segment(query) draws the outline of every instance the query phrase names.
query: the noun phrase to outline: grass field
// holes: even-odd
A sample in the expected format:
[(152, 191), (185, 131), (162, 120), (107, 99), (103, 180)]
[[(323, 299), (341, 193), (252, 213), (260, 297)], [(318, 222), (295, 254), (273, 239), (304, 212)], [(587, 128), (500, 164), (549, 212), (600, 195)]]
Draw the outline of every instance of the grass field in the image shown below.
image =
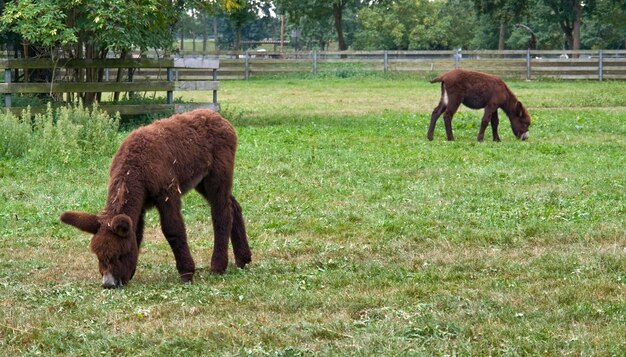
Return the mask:
[(97, 212), (105, 202), (110, 149), (89, 157), (27, 155), (0, 160), (0, 355), (259, 355), (573, 355), (624, 356), (626, 345), (626, 84), (617, 82), (515, 82), (509, 83), (533, 116), (530, 141), (517, 142), (504, 115), (501, 119), (501, 143), (475, 141), (481, 113), (462, 109), (453, 122), (456, 142), (447, 142), (441, 122), (431, 143), (425, 137), (430, 112), (438, 100), (439, 88), (419, 79), (345, 78), (224, 81), (219, 96), (224, 113), (238, 129), (239, 143), (234, 194), (242, 205), (253, 252), (253, 263), (243, 271), (232, 266), (221, 277), (209, 274), (212, 233), (207, 206), (195, 192), (186, 196), (184, 210), (191, 249), (199, 268), (193, 285), (180, 285), (170, 249), (159, 231), (157, 212), (149, 212), (146, 236), (136, 276), (124, 289), (101, 290), (95, 256), (88, 251), (89, 236), (59, 223), (58, 216), (67, 209)]

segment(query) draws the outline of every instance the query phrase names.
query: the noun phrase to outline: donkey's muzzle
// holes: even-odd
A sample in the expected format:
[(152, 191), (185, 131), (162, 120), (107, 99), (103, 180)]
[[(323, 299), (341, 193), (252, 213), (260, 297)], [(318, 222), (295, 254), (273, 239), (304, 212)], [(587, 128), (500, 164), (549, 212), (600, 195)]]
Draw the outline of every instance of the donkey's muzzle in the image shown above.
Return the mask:
[(103, 274), (102, 283), (102, 287), (108, 289), (114, 288), (118, 288), (122, 286), (122, 283), (120, 279), (117, 279), (110, 274), (108, 273), (104, 275)]

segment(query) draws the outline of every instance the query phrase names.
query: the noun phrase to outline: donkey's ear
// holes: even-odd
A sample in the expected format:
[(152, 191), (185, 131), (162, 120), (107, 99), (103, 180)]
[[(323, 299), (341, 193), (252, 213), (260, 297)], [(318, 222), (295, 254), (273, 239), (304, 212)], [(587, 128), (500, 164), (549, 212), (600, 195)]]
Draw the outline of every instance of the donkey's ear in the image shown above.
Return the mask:
[(127, 237), (129, 232), (132, 227), (132, 222), (129, 216), (122, 214), (114, 216), (110, 223), (110, 230), (120, 237)]
[(80, 212), (66, 211), (61, 215), (60, 220), (65, 223), (73, 226), (81, 230), (89, 233), (94, 234), (99, 230), (100, 224), (98, 220), (96, 215)]
[(524, 116), (524, 108), (521, 102), (518, 101), (515, 106), (515, 113), (516, 113), (518, 117), (520, 117)]

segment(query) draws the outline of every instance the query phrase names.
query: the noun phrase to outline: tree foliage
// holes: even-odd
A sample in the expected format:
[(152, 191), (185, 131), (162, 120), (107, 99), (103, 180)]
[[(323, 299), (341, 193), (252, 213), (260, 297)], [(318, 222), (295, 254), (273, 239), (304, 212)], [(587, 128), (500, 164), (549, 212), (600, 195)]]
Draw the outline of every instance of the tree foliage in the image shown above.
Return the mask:
[(14, 43), (16, 48), (29, 47), (25, 56), (44, 55), (58, 49), (74, 58), (97, 58), (112, 54), (123, 55), (133, 49), (147, 50), (151, 49), (168, 50), (172, 48), (175, 34), (196, 36), (201, 31), (207, 37), (209, 20), (213, 22), (216, 44), (225, 49), (242, 49), (242, 40), (256, 40), (272, 37), (278, 39), (279, 15), (285, 15), (285, 37), (298, 47), (328, 49), (330, 44), (339, 49), (449, 49), (461, 47), (481, 49), (502, 48), (520, 49), (529, 47), (531, 32), (536, 34), (535, 44), (539, 49), (626, 48), (626, 0), (339, 0), (62, 0), (10, 0), (0, 2), (0, 40)]
[(450, 49), (459, 47), (481, 49), (524, 49), (532, 45), (540, 49), (619, 48), (626, 48), (626, 0), (523, 0), (519, 1), (509, 0), (395, 0), (370, 2), (358, 12), (358, 28), (355, 35), (354, 49)]
[(440, 1), (436, 2), (425, 0), (400, 0), (365, 8), (358, 12), (359, 23), (362, 29), (356, 34), (354, 47), (358, 49), (376, 49), (405, 50), (412, 49), (433, 50), (454, 48), (467, 46), (471, 41), (473, 30), (476, 26), (476, 16), (470, 2), (465, 0), (444, 2)]
[[(144, 50), (152, 48), (166, 50), (171, 49), (173, 41), (173, 29), (183, 13), (195, 9), (201, 9), (208, 12), (226, 11), (236, 17), (249, 7), (250, 1), (244, 0), (90, 0), (15, 0), (5, 2), (0, 22), (0, 30), (15, 33), (29, 44), (45, 48), (62, 47), (77, 58), (92, 58), (103, 57), (111, 52), (122, 54), (136, 48)], [(82, 52), (83, 46), (89, 50)]]
[(499, 24), (499, 31), (498, 49), (504, 49), (506, 32), (507, 28), (511, 28), (516, 23), (520, 21), (528, 12), (528, 0), (474, 0), (474, 4), (479, 15), (485, 16), (492, 21)]
[(171, 46), (170, 30), (176, 20), (177, 3), (157, 0), (75, 0), (71, 1), (53, 0), (23, 0), (7, 2), (0, 20), (3, 30), (17, 33), (24, 41), (33, 46), (50, 49), (54, 47), (61, 47), (74, 58), (97, 58), (106, 56), (109, 51), (122, 52), (135, 48), (167, 48)]
[[(191, 0), (42, 0), (15, 0), (2, 2), (0, 21), (0, 30), (5, 34), (4, 38), (13, 40), (14, 49), (21, 52), (23, 57), (49, 57), (83, 59), (105, 58), (111, 55), (122, 57), (129, 55), (131, 51), (137, 49), (143, 52), (149, 49), (170, 50), (173, 46), (173, 29), (181, 14), (196, 6), (208, 7), (222, 7), (235, 11), (244, 0), (225, 0), (213, 1)], [(103, 70), (93, 68), (84, 70), (79, 69), (69, 72), (71, 80), (78, 82), (97, 82), (103, 80)], [(22, 76), (24, 80), (50, 80), (53, 71), (42, 74), (25, 70)], [(76, 93), (86, 104), (100, 98), (100, 93)], [(122, 70), (118, 70), (117, 81), (121, 80)], [(128, 72), (128, 77), (132, 77), (132, 68)], [(33, 79), (33, 73), (39, 76)], [(115, 99), (119, 98), (116, 92)]]
[(279, 13), (286, 15), (291, 23), (295, 25), (294, 29), (302, 30), (310, 38), (315, 39), (320, 44), (325, 44), (329, 33), (334, 34), (339, 50), (344, 50), (348, 49), (352, 36), (350, 32), (357, 11), (360, 7), (365, 6), (366, 2), (359, 0), (275, 0), (274, 2)]
[(626, 48), (626, 0), (596, 0), (594, 11), (591, 14), (583, 23), (581, 39), (581, 46), (584, 48), (598, 49), (607, 48)]
[(554, 22), (558, 23), (564, 34), (567, 49), (577, 50), (580, 49), (581, 21), (582, 23), (583, 13), (586, 15), (591, 13), (595, 6), (595, 0), (542, 0), (551, 10), (549, 14), (552, 18)]

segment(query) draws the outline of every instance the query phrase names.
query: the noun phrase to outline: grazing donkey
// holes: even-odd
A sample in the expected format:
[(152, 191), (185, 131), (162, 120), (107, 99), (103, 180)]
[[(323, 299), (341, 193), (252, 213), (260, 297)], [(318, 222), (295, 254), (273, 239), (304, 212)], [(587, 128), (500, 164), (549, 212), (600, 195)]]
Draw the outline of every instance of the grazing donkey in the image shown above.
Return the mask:
[(458, 109), (461, 103), (472, 109), (485, 109), (477, 139), (482, 142), (487, 125), (492, 124), (493, 141), (500, 141), (498, 130), (499, 121), (498, 114), (498, 108), (502, 109), (509, 118), (514, 135), (523, 141), (529, 138), (528, 129), (531, 123), (531, 119), (527, 111), (508, 87), (499, 77), (479, 72), (455, 69), (432, 80), (431, 83), (441, 82), (441, 98), (437, 107), (433, 110), (427, 136), (428, 140), (432, 140), (437, 119), (443, 114), (447, 138), (450, 141), (454, 140), (451, 123), (453, 116)]
[(195, 265), (189, 249), (181, 209), (181, 195), (194, 188), (210, 203), (214, 235), (214, 249), (211, 261), (211, 272), (222, 273), (226, 270), (228, 261), (228, 237), (232, 241), (236, 265), (241, 268), (251, 261), (251, 255), (240, 205), (231, 194), (237, 138), (233, 126), (217, 113), (209, 110), (196, 110), (187, 113), (175, 115), (135, 130), (124, 140), (112, 161), (106, 206), (98, 215), (69, 211), (62, 214), (61, 221), (94, 235), (90, 245), (92, 251), (97, 255), (103, 288), (119, 287), (129, 282), (136, 270), (139, 249), (143, 236), (145, 211), (154, 206), (159, 212), (162, 230), (174, 254), (177, 269), (183, 282), (191, 282), (195, 271)]

